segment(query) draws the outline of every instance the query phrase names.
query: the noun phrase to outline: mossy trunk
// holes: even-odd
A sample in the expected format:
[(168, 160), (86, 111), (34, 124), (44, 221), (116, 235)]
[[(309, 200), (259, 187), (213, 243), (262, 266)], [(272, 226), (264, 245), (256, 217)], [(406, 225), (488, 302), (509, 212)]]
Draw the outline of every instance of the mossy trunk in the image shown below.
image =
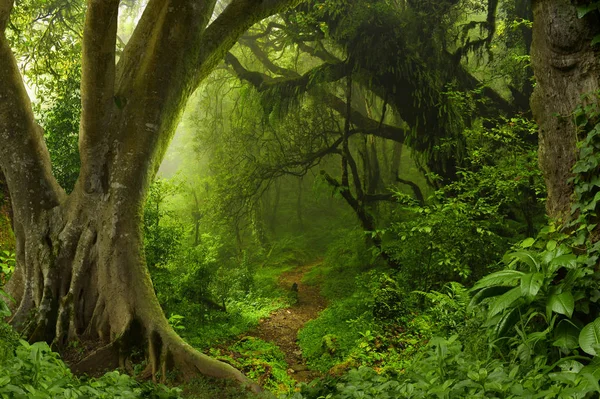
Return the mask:
[(531, 101), (532, 110), (539, 127), (539, 163), (543, 173), (548, 191), (547, 208), (550, 217), (566, 219), (569, 217), (573, 188), (570, 182), (571, 171), (576, 159), (576, 142), (580, 139), (572, 115), (577, 106), (586, 101), (582, 97), (600, 90), (600, 46), (591, 44), (594, 37), (600, 33), (600, 19), (597, 12), (593, 12), (582, 18), (578, 18), (576, 5), (571, 0), (533, 0), (532, 5), (534, 17), (533, 38), (531, 49), (531, 55), (536, 81), (536, 86)]
[(108, 190), (103, 193), (86, 193), (79, 184), (71, 196), (66, 197), (55, 206), (41, 212), (34, 221), (15, 218), (15, 233), (17, 241), (16, 259), (19, 265), (7, 288), (14, 295), (18, 305), (14, 310), (13, 324), (32, 341), (42, 340), (52, 343), (56, 349), (64, 349), (69, 342), (77, 340), (99, 344), (98, 349), (73, 367), (77, 372), (92, 372), (112, 367), (124, 366), (133, 351), (143, 349), (148, 357), (148, 374), (164, 378), (167, 370), (177, 370), (183, 379), (201, 373), (209, 376), (233, 378), (245, 383), (249, 382), (241, 373), (230, 366), (198, 353), (183, 341), (169, 325), (155, 296), (151, 280), (144, 261), (141, 231), (141, 202), (132, 201), (127, 187), (117, 181), (111, 181)]

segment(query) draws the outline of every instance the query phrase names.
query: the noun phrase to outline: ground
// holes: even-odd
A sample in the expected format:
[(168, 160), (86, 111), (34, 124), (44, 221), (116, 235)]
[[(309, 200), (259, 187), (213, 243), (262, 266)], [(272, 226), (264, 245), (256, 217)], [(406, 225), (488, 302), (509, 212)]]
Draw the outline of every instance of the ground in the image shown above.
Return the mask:
[(318, 372), (308, 370), (300, 348), (297, 343), (297, 333), (308, 321), (316, 318), (319, 312), (326, 308), (326, 299), (320, 295), (320, 287), (316, 285), (307, 285), (302, 281), (305, 274), (313, 268), (319, 266), (321, 261), (301, 266), (282, 274), (279, 278), (279, 285), (286, 290), (292, 290), (292, 285), (297, 284), (297, 303), (290, 307), (278, 310), (271, 314), (269, 318), (262, 320), (257, 328), (247, 333), (246, 336), (252, 336), (275, 344), (284, 352), (288, 366), (288, 374), (298, 382), (308, 382), (319, 376)]

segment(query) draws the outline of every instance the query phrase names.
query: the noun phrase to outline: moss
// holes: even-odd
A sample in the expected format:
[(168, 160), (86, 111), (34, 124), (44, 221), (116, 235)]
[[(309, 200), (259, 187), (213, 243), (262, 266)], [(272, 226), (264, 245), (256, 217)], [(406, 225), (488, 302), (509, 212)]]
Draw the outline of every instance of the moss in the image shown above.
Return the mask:
[(4, 199), (0, 199), (0, 250), (7, 250), (12, 251), (15, 247), (15, 237), (12, 229), (12, 225), (9, 217), (8, 208), (8, 204), (4, 203), (3, 205)]
[(13, 329), (11, 326), (1, 321), (0, 322), (0, 365), (4, 364), (8, 360), (14, 357), (14, 352), (16, 347), (18, 343), (19, 336)]

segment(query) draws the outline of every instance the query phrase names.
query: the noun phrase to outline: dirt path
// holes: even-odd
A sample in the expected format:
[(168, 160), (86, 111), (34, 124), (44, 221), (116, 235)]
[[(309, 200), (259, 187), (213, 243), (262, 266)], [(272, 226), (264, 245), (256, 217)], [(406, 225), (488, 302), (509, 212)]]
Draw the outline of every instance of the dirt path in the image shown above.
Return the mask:
[(256, 329), (246, 334), (278, 345), (285, 354), (288, 365), (288, 373), (291, 377), (300, 382), (307, 382), (319, 376), (317, 372), (309, 371), (302, 357), (302, 353), (296, 341), (298, 331), (303, 327), (305, 323), (317, 317), (318, 313), (326, 307), (326, 300), (320, 294), (320, 288), (316, 286), (310, 286), (302, 283), (303, 276), (314, 267), (318, 266), (321, 262), (314, 263), (298, 267), (288, 272), (283, 273), (279, 278), (279, 283), (285, 290), (292, 290), (293, 283), (297, 283), (298, 300), (296, 304), (289, 308), (279, 310), (271, 314), (269, 318), (263, 320)]

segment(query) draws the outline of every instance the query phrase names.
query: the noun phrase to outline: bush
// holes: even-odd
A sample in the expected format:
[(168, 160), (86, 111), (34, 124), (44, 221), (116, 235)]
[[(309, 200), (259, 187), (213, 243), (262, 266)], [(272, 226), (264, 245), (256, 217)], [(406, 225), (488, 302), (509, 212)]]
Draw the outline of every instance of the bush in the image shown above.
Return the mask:
[(97, 379), (81, 379), (74, 377), (69, 369), (62, 361), (56, 353), (51, 351), (47, 344), (43, 342), (39, 342), (32, 344), (20, 340), (9, 358), (5, 358), (0, 369), (0, 397), (20, 399), (31, 398), (50, 399), (59, 397), (63, 398), (105, 398), (109, 399), (118, 398), (152, 398), (157, 399), (180, 398), (179, 389), (171, 389), (164, 386), (151, 383), (140, 383), (127, 375), (123, 375), (116, 371), (112, 371)]

